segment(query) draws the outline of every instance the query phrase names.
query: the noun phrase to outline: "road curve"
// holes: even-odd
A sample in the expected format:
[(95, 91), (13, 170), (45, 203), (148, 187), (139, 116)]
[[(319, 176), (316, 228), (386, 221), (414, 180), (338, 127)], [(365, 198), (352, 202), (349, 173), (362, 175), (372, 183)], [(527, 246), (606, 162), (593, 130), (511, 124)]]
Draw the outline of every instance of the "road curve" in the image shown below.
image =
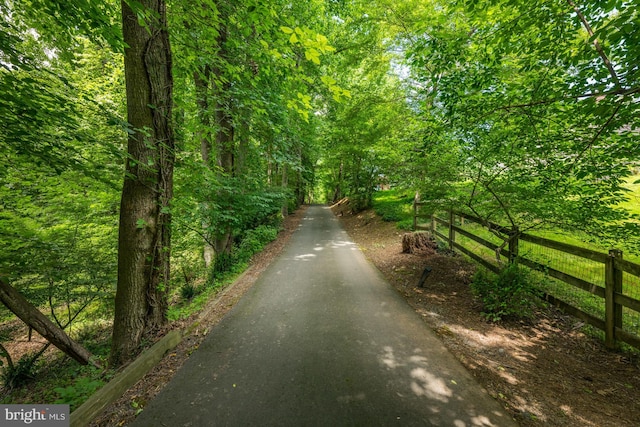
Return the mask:
[(495, 400), (486, 394), (470, 375), (444, 347), (435, 335), (367, 260), (327, 207), (311, 206), (282, 255), (267, 269), (249, 292), (209, 335), (160, 394), (150, 402), (132, 425), (137, 426), (330, 426), (512, 426), (516, 425)]

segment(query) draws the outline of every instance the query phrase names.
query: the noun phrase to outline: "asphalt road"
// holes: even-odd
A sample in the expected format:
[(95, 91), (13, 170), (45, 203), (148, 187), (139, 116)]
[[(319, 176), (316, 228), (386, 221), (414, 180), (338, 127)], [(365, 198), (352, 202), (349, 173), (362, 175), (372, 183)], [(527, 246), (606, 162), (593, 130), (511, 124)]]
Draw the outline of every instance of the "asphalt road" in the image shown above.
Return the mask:
[(496, 401), (486, 394), (470, 375), (442, 345), (435, 335), (367, 260), (326, 207), (312, 206), (282, 255), (272, 264), (240, 302), (213, 330), (166, 387), (143, 411), (132, 425), (139, 426), (320, 426), (516, 426)]

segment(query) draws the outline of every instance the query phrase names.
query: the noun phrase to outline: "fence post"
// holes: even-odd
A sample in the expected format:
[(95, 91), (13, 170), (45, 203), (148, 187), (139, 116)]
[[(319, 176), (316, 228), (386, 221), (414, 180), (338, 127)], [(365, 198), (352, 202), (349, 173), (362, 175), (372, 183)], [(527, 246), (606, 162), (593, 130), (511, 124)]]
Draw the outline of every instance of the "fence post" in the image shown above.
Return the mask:
[(454, 226), (454, 222), (455, 216), (453, 210), (449, 210), (449, 248), (454, 251), (454, 247), (453, 245), (455, 241), (455, 232), (453, 228)]
[(435, 238), (436, 236), (435, 231), (436, 233), (436, 226), (435, 213), (431, 215), (431, 219), (430, 230), (433, 237)]
[(509, 264), (514, 263), (517, 258), (519, 254), (519, 228), (515, 225), (510, 232), (509, 237), (509, 242), (508, 246), (509, 258), (508, 260)]
[(605, 345), (612, 350), (616, 346), (615, 327), (622, 328), (622, 306), (615, 303), (615, 293), (622, 293), (622, 270), (616, 269), (615, 260), (623, 258), (623, 252), (617, 249), (613, 249), (609, 251), (609, 257), (605, 266)]

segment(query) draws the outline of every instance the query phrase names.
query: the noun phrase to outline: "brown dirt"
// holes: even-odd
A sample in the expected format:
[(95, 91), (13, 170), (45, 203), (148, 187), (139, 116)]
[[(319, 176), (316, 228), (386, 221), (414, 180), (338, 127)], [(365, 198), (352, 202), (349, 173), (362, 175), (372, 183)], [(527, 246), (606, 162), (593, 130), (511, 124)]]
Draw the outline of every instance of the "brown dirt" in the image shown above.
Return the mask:
[[(382, 222), (373, 212), (367, 211), (356, 215), (346, 214), (340, 216), (343, 226), (369, 259), (437, 334), (448, 349), (472, 374), (486, 390), (504, 406), (522, 426), (640, 426), (640, 366), (637, 359), (624, 354), (607, 351), (599, 340), (584, 333), (583, 323), (552, 308), (539, 309), (534, 319), (524, 322), (489, 323), (480, 315), (481, 307), (470, 292), (469, 283), (475, 267), (460, 257), (425, 252), (419, 255), (402, 253), (402, 232), (391, 223)], [(433, 268), (422, 289), (416, 287), (426, 266)]]

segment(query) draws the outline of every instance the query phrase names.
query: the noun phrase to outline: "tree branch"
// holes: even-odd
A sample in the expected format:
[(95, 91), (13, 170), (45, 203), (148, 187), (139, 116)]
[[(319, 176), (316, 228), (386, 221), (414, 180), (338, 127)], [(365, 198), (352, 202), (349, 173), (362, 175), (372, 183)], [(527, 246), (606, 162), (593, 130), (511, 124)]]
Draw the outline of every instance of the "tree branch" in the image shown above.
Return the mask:
[(209, 245), (214, 246), (215, 242), (213, 241), (201, 231), (196, 228), (192, 227), (185, 222), (179, 221), (174, 221), (179, 225), (185, 227), (185, 228), (194, 232), (198, 235)]
[(622, 103), (618, 103), (615, 108), (613, 112), (606, 122), (600, 127), (596, 133), (585, 147), (581, 151), (576, 157), (573, 162), (569, 170), (573, 170), (573, 169), (580, 158), (593, 146), (600, 136), (604, 131), (611, 123), (616, 116), (622, 105)]
[(594, 36), (594, 32), (586, 18), (580, 9), (576, 5), (573, 0), (567, 0), (567, 3), (573, 8), (583, 25), (589, 35), (593, 40), (593, 44), (596, 50), (603, 61), (606, 67), (609, 72), (616, 87), (620, 89), (622, 86), (618, 76), (610, 60), (604, 51), (598, 40)]
[(635, 88), (619, 89), (603, 92), (596, 92), (578, 95), (561, 97), (542, 100), (519, 104), (511, 104), (499, 107), (492, 111), (503, 110), (507, 110), (521, 108), (525, 108), (552, 104), (560, 101), (577, 100), (595, 97), (622, 96), (628, 96), (640, 93), (640, 87), (633, 87)]

